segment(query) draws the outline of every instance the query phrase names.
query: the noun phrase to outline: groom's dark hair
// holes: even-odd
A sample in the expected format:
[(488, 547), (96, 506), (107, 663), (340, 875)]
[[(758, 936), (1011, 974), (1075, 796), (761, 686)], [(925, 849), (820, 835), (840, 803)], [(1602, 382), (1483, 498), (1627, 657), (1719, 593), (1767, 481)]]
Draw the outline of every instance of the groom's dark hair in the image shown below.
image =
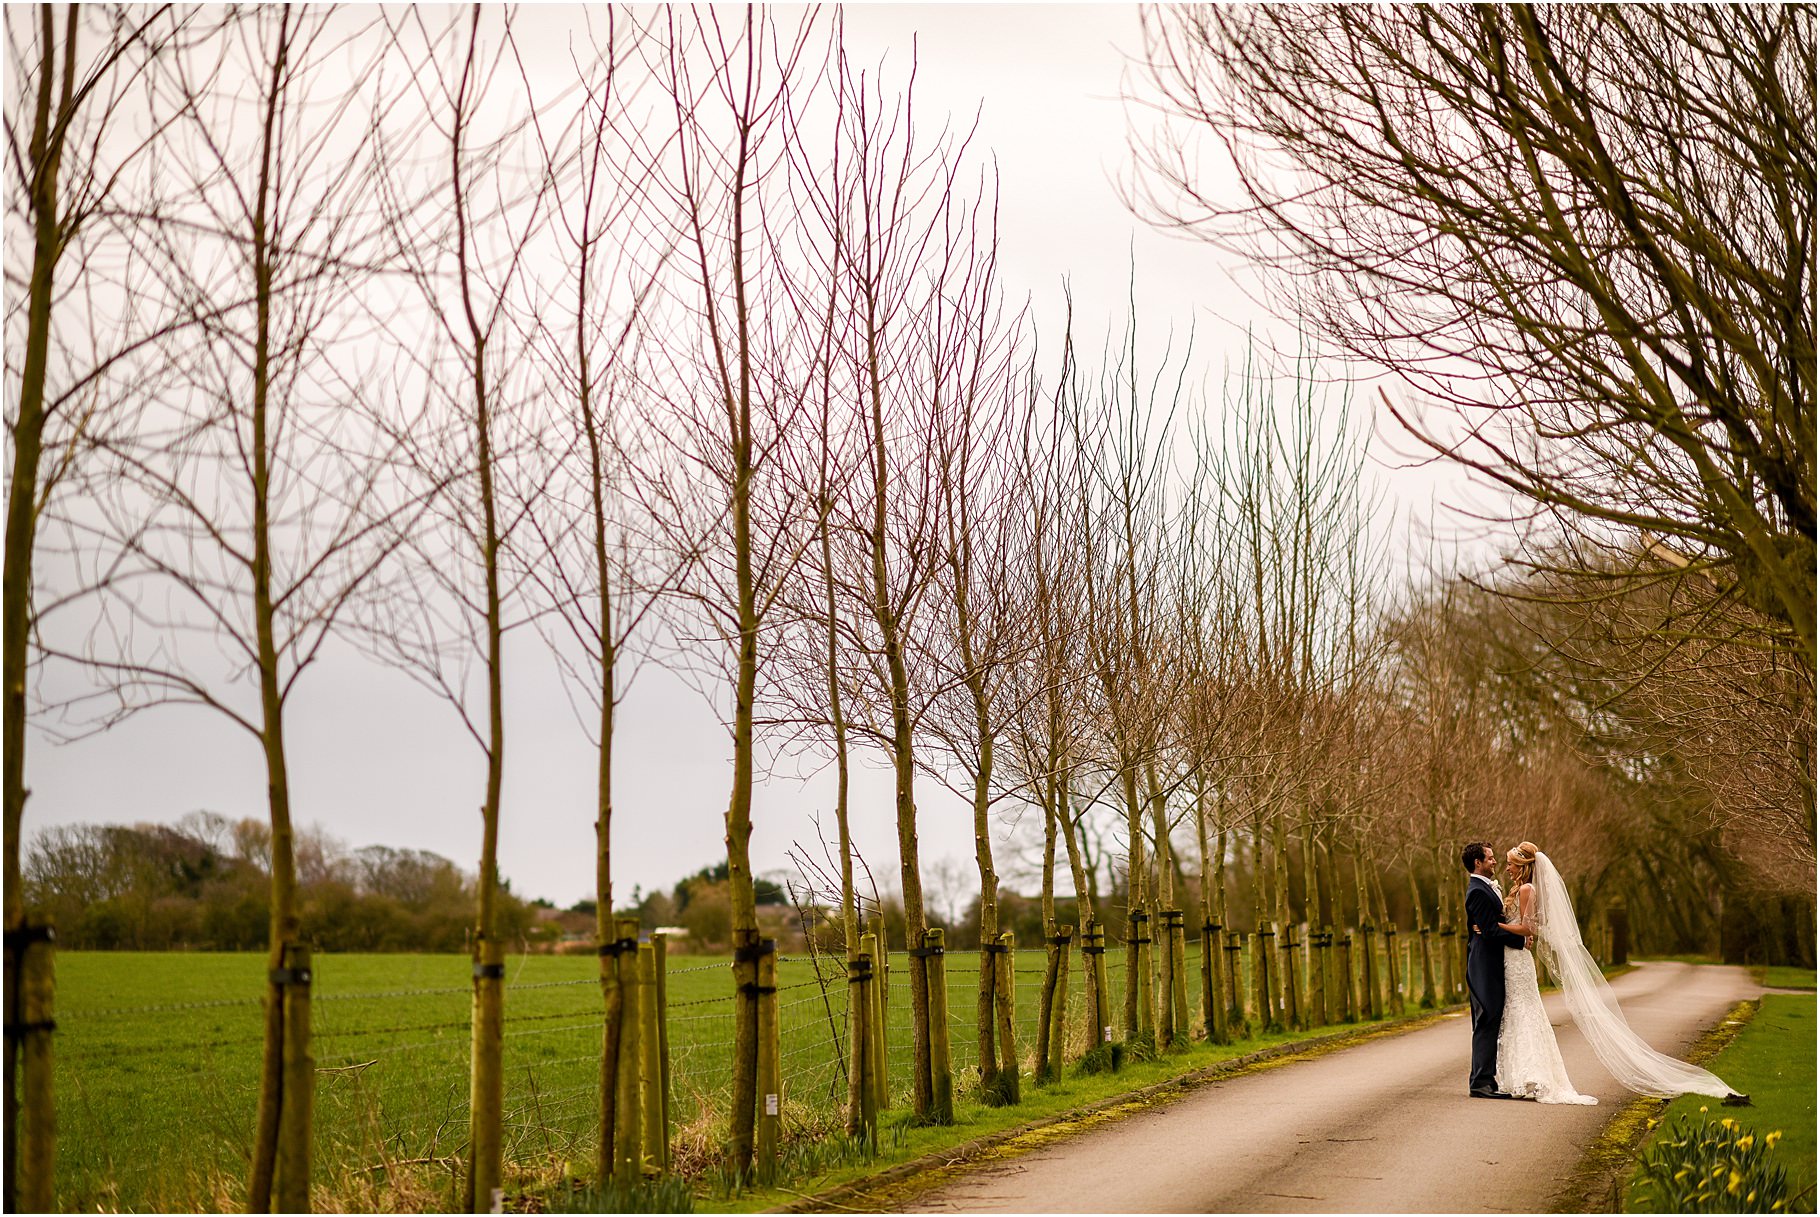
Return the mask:
[(1489, 842), (1475, 841), (1466, 845), (1462, 852), (1462, 863), (1465, 870), (1472, 874), (1477, 862), (1490, 853), (1492, 848)]

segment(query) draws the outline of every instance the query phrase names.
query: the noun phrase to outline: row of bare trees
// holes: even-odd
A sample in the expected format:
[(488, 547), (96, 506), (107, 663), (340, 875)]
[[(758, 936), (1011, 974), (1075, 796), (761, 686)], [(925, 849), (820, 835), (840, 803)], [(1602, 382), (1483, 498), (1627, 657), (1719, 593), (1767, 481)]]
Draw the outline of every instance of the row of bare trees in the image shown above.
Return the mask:
[[(1194, 902), (1204, 933), (1388, 921), (1407, 895), (1419, 926), (1447, 924), (1461, 837), (1522, 833), (1578, 860), (1588, 896), (1625, 863), (1593, 829), (1634, 824), (1663, 768), (1770, 837), (1812, 844), (1812, 684), (1778, 658), (1803, 635), (1775, 597), (1726, 604), (1757, 625), (1713, 643), (1701, 670), (1770, 654), (1751, 699), (1791, 743), (1765, 763), (1783, 782), (1753, 800), (1679, 747), (1701, 704), (1591, 687), (1633, 634), (1506, 608), (1465, 583), (1405, 592), (1388, 584), (1357, 424), (1308, 359), (1248, 362), (1210, 393), (1189, 340), (1169, 350), (1131, 307), (1095, 357), (1072, 317), (1047, 345), (999, 276), (997, 183), (969, 128), (923, 122), (914, 77), (853, 59), (838, 15), (680, 9), (562, 16), (476, 7), (463, 11), (88, 9), (9, 12), (9, 409), (13, 445), (5, 580), (7, 928), (23, 942), (33, 921), (18, 897), (29, 672), (40, 673), (39, 722), (76, 735), (156, 704), (202, 704), (245, 729), (265, 759), (272, 885), (265, 1061), (247, 1205), (307, 1207), (311, 1094), (286, 733), (291, 694), (320, 657), (343, 642), (410, 674), (444, 702), (485, 761), (474, 929), (472, 1137), (463, 1204), (485, 1211), (501, 1192), (503, 960), (497, 854), (504, 804), (512, 636), (536, 635), (561, 667), (592, 743), (603, 1027), (599, 1173), (612, 1172), (621, 1005), (612, 879), (616, 717), (641, 663), (656, 658), (691, 677), (722, 710), (734, 754), (725, 824), (735, 952), (731, 1166), (751, 1170), (758, 1118), (759, 933), (752, 873), (753, 793), (768, 749), (805, 749), (835, 766), (836, 907), (850, 957), (860, 950), (846, 775), (860, 752), (890, 763), (906, 943), (927, 951), (917, 792), (937, 782), (970, 807), (979, 884), (978, 1082), (990, 1101), (1016, 1101), (1019, 1069), (997, 967), (1000, 820), (1040, 822), (1044, 926), (1071, 890), (1081, 933), (1112, 924), (1126, 937), (1121, 1021), (1128, 1051), (1229, 1034), (1227, 993), (1206, 987), (1193, 1032), (1171, 954), (1148, 949), (1164, 913)], [(954, 1086), (932, 1049), (928, 972), (909, 968), (915, 1115), (949, 1121)], [(1266, 976), (1257, 1009), (1268, 1024), (1307, 1022), (1294, 985)], [(1672, 851), (1692, 883), (1731, 848)], [(1204, 46), (1225, 19), (1179, 27)], [(1448, 961), (1424, 959), (1431, 996)]]

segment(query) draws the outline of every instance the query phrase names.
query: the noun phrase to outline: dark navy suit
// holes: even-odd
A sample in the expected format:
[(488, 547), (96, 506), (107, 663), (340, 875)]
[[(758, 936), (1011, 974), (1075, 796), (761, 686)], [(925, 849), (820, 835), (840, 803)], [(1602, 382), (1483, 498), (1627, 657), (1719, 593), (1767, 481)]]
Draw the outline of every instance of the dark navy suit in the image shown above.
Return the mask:
[(1524, 948), (1524, 937), (1498, 928), (1503, 915), (1501, 902), (1491, 884), (1469, 875), (1466, 902), (1467, 919), (1473, 929), (1468, 950), (1467, 972), (1472, 1028), (1470, 1089), (1496, 1088), (1497, 1042), (1505, 1000), (1504, 950)]

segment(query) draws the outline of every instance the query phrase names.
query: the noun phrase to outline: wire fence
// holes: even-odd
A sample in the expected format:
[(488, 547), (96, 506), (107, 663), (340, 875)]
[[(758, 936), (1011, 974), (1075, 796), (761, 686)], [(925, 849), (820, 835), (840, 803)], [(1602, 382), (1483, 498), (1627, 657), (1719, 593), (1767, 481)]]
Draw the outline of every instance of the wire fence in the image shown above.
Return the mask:
[[(230, 1209), (237, 1206), (249, 1156), (263, 1038), (261, 998), (255, 996), (154, 1002), (108, 1001), (82, 979), (108, 956), (61, 956), (56, 1068), (60, 1125), (57, 1200), (66, 1209)], [(350, 1179), (383, 1182), (403, 1167), (456, 1170), (467, 1143), (471, 989), (453, 981), (469, 968), (465, 957), (328, 957), (317, 959), (311, 1023), (317, 1072), (314, 1165), (316, 1184), (346, 1191)], [(525, 955), (509, 967), (505, 1005), (505, 1150), (509, 1165), (566, 1164), (586, 1174), (598, 1139), (603, 998), (592, 958)], [(834, 1126), (847, 1098), (848, 983), (841, 957), (778, 956), (779, 1049), (785, 1129)], [(711, 1126), (728, 1109), (733, 1065), (733, 986), (729, 962), (679, 956), (666, 972), (674, 1127), (717, 1142)], [(945, 957), (956, 1092), (976, 1080), (978, 953), (956, 948)], [(893, 1109), (910, 1103), (912, 1043), (908, 955), (890, 952), (886, 980), (888, 1086)], [(1034, 1068), (1046, 950), (1036, 946), (1015, 951), (1015, 1041), (1023, 1070)], [(1081, 954), (1074, 954), (1066, 999), (1067, 1055), (1072, 1059), (1088, 1047)], [(1199, 1023), (1201, 951), (1192, 939), (1184, 957), (1190, 1024)], [(1108, 1009), (1121, 1011), (1126, 952), (1108, 945)], [(183, 985), (186, 956), (164, 956), (168, 986)], [(262, 957), (243, 956), (242, 970), (255, 986), (263, 974)], [(1240, 952), (1240, 982), (1249, 988), (1252, 951)], [(432, 983), (385, 983), (401, 971)]]

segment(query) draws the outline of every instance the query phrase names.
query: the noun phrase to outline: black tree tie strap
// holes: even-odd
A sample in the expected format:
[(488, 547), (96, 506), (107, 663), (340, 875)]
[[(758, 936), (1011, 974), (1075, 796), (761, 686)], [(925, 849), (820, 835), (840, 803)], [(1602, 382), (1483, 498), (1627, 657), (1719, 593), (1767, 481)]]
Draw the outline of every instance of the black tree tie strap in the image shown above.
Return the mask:
[(16, 928), (4, 931), (4, 948), (10, 954), (19, 954), (32, 945), (39, 942), (51, 943), (55, 941), (55, 931), (53, 925), (22, 923)]
[[(271, 969), (267, 975), (271, 984), (281, 987), (301, 986), (308, 987), (313, 979), (311, 969), (307, 968), (283, 968)], [(501, 975), (503, 975), (503, 965), (501, 965)]]
[(737, 946), (734, 951), (734, 959), (735, 963), (746, 962), (756, 962), (766, 955), (774, 953), (776, 944), (775, 940), (763, 939), (750, 946)]
[(501, 963), (476, 963), (473, 967), (473, 978), (478, 979), (494, 979), (503, 980), (505, 973), (505, 965)]
[(742, 994), (752, 996), (770, 994), (774, 994), (778, 991), (776, 986), (765, 986), (754, 984), (740, 984), (737, 990)]

